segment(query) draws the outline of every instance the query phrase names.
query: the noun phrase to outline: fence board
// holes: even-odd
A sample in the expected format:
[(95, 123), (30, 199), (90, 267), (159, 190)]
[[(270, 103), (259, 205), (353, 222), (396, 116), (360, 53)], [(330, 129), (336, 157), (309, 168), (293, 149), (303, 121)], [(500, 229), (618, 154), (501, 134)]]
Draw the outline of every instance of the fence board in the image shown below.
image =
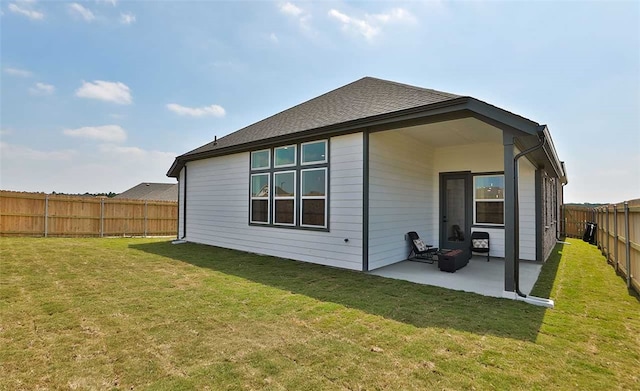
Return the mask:
[(176, 235), (178, 209), (177, 202), (118, 199), (112, 199), (100, 197), (85, 197), (4, 191), (0, 191), (0, 236), (163, 236)]

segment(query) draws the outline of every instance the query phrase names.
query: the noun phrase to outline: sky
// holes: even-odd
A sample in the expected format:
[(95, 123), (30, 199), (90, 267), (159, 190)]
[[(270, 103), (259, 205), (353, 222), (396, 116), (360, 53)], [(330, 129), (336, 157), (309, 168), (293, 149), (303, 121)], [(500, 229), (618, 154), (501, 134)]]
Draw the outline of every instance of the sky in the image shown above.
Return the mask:
[(77, 193), (121, 192), (142, 182), (176, 182), (165, 174), (177, 156), (276, 113), (365, 76), (370, 76), (476, 98), (548, 126), (560, 159), (566, 162), (569, 184), (564, 188), (565, 202), (618, 202), (640, 197), (640, 1), (368, 1), (137, 1), (103, 0), (82, 2), (1, 0), (0, 12), (0, 188), (6, 190)]

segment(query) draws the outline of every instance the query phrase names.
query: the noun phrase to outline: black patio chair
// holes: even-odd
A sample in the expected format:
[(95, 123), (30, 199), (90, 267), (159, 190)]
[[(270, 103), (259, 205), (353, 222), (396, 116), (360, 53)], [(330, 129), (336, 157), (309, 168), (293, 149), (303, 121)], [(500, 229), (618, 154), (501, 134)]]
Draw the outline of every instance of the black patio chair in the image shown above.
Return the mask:
[(435, 248), (430, 245), (424, 243), (416, 232), (412, 231), (407, 233), (408, 238), (411, 246), (411, 251), (407, 259), (411, 261), (421, 262), (428, 263), (434, 263), (434, 256), (437, 254), (438, 248)]
[(470, 247), (472, 254), (473, 252), (480, 253), (487, 253), (487, 262), (491, 261), (490, 260), (490, 237), (488, 232), (474, 231), (471, 236), (471, 243)]

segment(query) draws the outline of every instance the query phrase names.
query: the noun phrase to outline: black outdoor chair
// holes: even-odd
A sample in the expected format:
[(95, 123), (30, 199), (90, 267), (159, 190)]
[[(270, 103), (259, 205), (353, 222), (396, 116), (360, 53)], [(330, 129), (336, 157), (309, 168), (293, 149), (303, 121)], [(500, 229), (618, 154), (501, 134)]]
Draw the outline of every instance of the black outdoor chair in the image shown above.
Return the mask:
[(490, 260), (490, 237), (488, 232), (474, 231), (471, 236), (471, 243), (470, 247), (472, 254), (473, 252), (480, 253), (487, 253), (487, 262), (491, 261)]
[(412, 231), (407, 233), (407, 236), (409, 239), (411, 247), (411, 251), (407, 259), (411, 261), (430, 263), (434, 263), (434, 256), (437, 254), (438, 248), (435, 248), (430, 245), (426, 244), (421, 240), (416, 232)]

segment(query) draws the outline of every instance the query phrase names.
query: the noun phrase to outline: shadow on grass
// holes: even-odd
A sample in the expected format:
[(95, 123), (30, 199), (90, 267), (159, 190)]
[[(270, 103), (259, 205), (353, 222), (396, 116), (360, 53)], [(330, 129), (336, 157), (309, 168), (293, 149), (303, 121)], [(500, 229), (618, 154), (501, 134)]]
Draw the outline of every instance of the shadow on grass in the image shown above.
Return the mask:
[[(541, 325), (546, 309), (515, 301), (500, 299), (370, 275), (363, 273), (273, 257), (259, 255), (204, 245), (190, 243), (173, 246), (169, 241), (130, 245), (134, 249), (188, 263), (198, 267), (205, 268), (322, 301), (331, 302), (420, 328), (431, 327), (451, 329), (483, 335), (488, 334), (503, 337), (531, 341), (535, 340)], [(556, 249), (550, 263), (543, 267), (544, 280), (536, 284), (538, 296), (551, 291), (561, 252)]]
[(562, 255), (565, 244), (558, 243), (545, 263), (530, 294), (534, 296), (545, 298), (550, 298), (551, 293), (553, 286), (562, 257)]

